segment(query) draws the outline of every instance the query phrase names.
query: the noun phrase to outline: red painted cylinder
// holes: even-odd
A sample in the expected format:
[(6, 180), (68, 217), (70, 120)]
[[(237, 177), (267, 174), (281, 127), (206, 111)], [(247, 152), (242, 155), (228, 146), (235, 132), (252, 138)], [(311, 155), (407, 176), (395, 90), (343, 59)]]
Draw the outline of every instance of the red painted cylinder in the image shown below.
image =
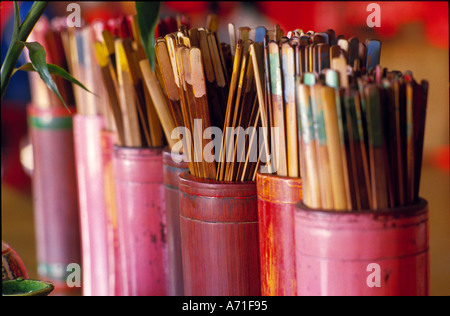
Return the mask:
[(114, 146), (113, 159), (119, 239), (119, 246), (121, 250), (122, 279), (124, 287), (123, 294), (129, 296), (162, 296), (167, 295), (166, 275), (167, 271), (167, 261), (166, 218), (164, 210), (165, 199), (164, 194), (162, 148), (131, 148)]
[(120, 292), (123, 288), (120, 277), (121, 270), (119, 241), (117, 229), (117, 220), (115, 194), (113, 168), (113, 146), (117, 143), (118, 137), (116, 132), (101, 130), (101, 142), (102, 160), (103, 174), (104, 190), (106, 214), (106, 225), (108, 246), (109, 266), (109, 283), (112, 288), (109, 292), (116, 296), (124, 295)]
[(295, 204), (302, 199), (302, 178), (291, 178), (257, 173), (257, 180), (258, 209), (259, 227), (261, 272), (261, 287), (262, 295), (267, 296), (296, 296), (297, 289), (296, 281), (295, 258), (294, 225), (294, 214)]
[(27, 109), (29, 131), (33, 152), (34, 167), (32, 177), (32, 188), (38, 269), (38, 274), (41, 279), (52, 281), (55, 286), (54, 295), (79, 294), (80, 289), (68, 287), (66, 281), (68, 275), (67, 266), (71, 263), (81, 264), (80, 236), (78, 210), (77, 180), (76, 179), (72, 116), (67, 109), (60, 107), (45, 109), (30, 105)]
[(101, 138), (101, 134), (104, 124), (104, 118), (101, 116), (88, 116), (77, 114), (74, 117), (74, 135), (79, 198), (81, 230), (82, 254), (83, 296), (100, 296), (113, 295), (110, 277), (110, 263), (108, 249), (106, 209), (104, 190), (103, 168)]
[(165, 207), (167, 219), (167, 232), (168, 254), (168, 265), (169, 269), (168, 276), (168, 295), (173, 296), (183, 296), (184, 294), (182, 263), (180, 224), (180, 211), (179, 188), (179, 174), (188, 170), (187, 162), (181, 161), (182, 155), (175, 153), (174, 154), (176, 161), (172, 160), (172, 155), (170, 148), (166, 147), (163, 152), (164, 183), (165, 189)]
[(237, 183), (229, 182), (221, 182), (193, 177), (187, 172), (183, 172), (180, 176), (179, 188), (180, 192), (180, 225), (182, 248), (184, 291), (186, 296), (257, 296), (261, 295), (260, 276), (257, 199), (256, 194), (256, 182), (248, 182)]
[(418, 203), (412, 206), (377, 211), (339, 212), (309, 209), (301, 201), (296, 205), (295, 218), (295, 233), (297, 280), (297, 294), (307, 296), (424, 296), (429, 295), (429, 246), (428, 203), (421, 198)]

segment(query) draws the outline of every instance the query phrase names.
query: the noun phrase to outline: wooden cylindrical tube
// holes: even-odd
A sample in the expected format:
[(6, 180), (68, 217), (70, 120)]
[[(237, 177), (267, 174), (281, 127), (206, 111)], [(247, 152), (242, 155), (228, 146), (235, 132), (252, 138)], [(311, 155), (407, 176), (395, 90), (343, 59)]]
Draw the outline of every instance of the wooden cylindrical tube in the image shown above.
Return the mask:
[(108, 277), (111, 288), (109, 292), (116, 296), (120, 296), (122, 295), (121, 291), (123, 288), (120, 277), (121, 270), (119, 241), (117, 227), (117, 221), (116, 206), (114, 182), (113, 165), (113, 146), (117, 143), (118, 137), (116, 132), (105, 130), (101, 130), (101, 143), (104, 191), (106, 214), (106, 226), (108, 247), (109, 265), (109, 275)]
[(104, 126), (104, 117), (97, 115), (88, 116), (77, 114), (74, 117), (74, 135), (80, 211), (82, 255), (83, 295), (88, 296), (105, 296), (114, 294), (109, 276), (110, 272), (110, 259), (108, 246), (106, 208), (104, 192), (103, 163), (102, 159), (101, 132)]
[(256, 182), (235, 183), (231, 182), (221, 182), (197, 178), (192, 176), (187, 172), (183, 172), (180, 176), (179, 186), (180, 192), (180, 225), (182, 248), (184, 291), (186, 296), (257, 296), (261, 295), (260, 276), (258, 222), (257, 200), (256, 193)]
[(80, 235), (78, 211), (77, 181), (76, 179), (72, 116), (67, 109), (60, 107), (55, 107), (44, 109), (35, 106), (31, 104), (27, 109), (29, 131), (31, 143), (33, 148), (33, 158), (34, 164), (32, 178), (32, 188), (38, 269), (38, 274), (41, 279), (52, 281), (55, 285), (54, 295), (71, 293), (79, 294), (80, 289), (68, 287), (66, 281), (68, 275), (67, 268), (70, 263), (81, 264)]
[(267, 296), (295, 296), (297, 291), (295, 263), (294, 220), (294, 214), (295, 204), (302, 199), (302, 178), (290, 178), (267, 174), (263, 174), (257, 173), (257, 180), (258, 209), (259, 229), (260, 250), (261, 272), (261, 287), (262, 295)]
[(116, 197), (116, 206), (122, 271), (123, 295), (130, 296), (162, 296), (167, 295), (166, 275), (167, 271), (167, 261), (166, 218), (164, 210), (165, 197), (164, 192), (162, 155), (162, 148), (133, 148), (114, 146), (114, 153), (113, 160)]
[(180, 211), (179, 188), (179, 174), (189, 169), (187, 163), (181, 160), (183, 156), (180, 154), (171, 153), (170, 148), (166, 147), (163, 152), (163, 162), (165, 194), (165, 208), (167, 219), (167, 233), (168, 255), (168, 295), (173, 296), (183, 296), (184, 294), (182, 263), (181, 241), (180, 226)]
[(297, 295), (314, 296), (320, 295), (339, 296), (429, 296), (429, 241), (428, 202), (421, 198), (416, 205), (383, 210), (352, 212), (317, 210), (310, 209), (300, 202), (296, 205), (295, 216), (295, 231), (297, 286)]

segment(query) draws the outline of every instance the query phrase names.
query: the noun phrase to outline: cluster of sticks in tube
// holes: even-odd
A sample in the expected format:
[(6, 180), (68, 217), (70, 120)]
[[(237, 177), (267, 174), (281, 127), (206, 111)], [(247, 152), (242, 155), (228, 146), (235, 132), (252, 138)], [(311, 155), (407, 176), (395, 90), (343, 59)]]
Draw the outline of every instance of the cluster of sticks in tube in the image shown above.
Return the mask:
[[(411, 72), (390, 71), (380, 66), (381, 42), (370, 38), (363, 42), (354, 37), (346, 38), (330, 29), (324, 32), (303, 31), (299, 29), (285, 33), (277, 25), (272, 29), (228, 26), (229, 44), (221, 41), (218, 34), (218, 16), (209, 14), (204, 28), (189, 28), (179, 21), (160, 26), (160, 33), (155, 45), (155, 66), (151, 67), (142, 47), (135, 17), (123, 18), (114, 28), (99, 22), (76, 31), (68, 29), (62, 32), (60, 41), (66, 53), (68, 66), (72, 74), (97, 94), (91, 95), (74, 87), (77, 110), (83, 114), (103, 114), (107, 119), (107, 128), (118, 133), (120, 145), (134, 147), (163, 146), (166, 140), (172, 149), (178, 141), (171, 134), (176, 127), (184, 127), (201, 138), (188, 142), (183, 138), (183, 148), (191, 174), (197, 177), (221, 181), (254, 181), (259, 168), (264, 164), (269, 172), (281, 176), (303, 178), (304, 202), (308, 207), (335, 210), (375, 210), (412, 204), (418, 200), (428, 88), (428, 81), (416, 82)], [(211, 141), (202, 137), (209, 126), (223, 127), (219, 146), (211, 147), (214, 162), (204, 158), (204, 150)], [(238, 150), (235, 140), (244, 136), (246, 149), (252, 148), (254, 141), (259, 143), (257, 161), (250, 159), (250, 150)], [(252, 133), (243, 135), (226, 133), (228, 127), (254, 128)], [(263, 130), (262, 143), (256, 134)]]
[(428, 83), (424, 80), (418, 85), (410, 72), (387, 71), (378, 65), (363, 75), (353, 72), (342, 79), (350, 82), (348, 86), (341, 85), (341, 75), (332, 69), (326, 72), (324, 78), (314, 83), (303, 83), (297, 86), (299, 118), (301, 126), (301, 145), (303, 165), (304, 203), (313, 208), (344, 210), (375, 210), (410, 205), (418, 200), (427, 97)]
[[(139, 30), (137, 25), (136, 16), (126, 16), (106, 21), (96, 21), (80, 28), (66, 27), (63, 19), (56, 18), (49, 23), (45, 18), (40, 21), (31, 35), (41, 42), (44, 34), (55, 34), (52, 38), (55, 43), (49, 42), (49, 47), (59, 45), (60, 51), (54, 54), (52, 50), (47, 50), (47, 62), (58, 60), (55, 56), (62, 58), (64, 62), (56, 63), (69, 71), (72, 75), (87, 86), (94, 93), (89, 93), (74, 85), (72, 99), (68, 98), (69, 104), (75, 105), (77, 113), (83, 115), (100, 115), (105, 117), (105, 129), (116, 132), (118, 136), (118, 145), (130, 147), (159, 147), (164, 145), (166, 141), (159, 115), (147, 88), (145, 84), (143, 71), (140, 66), (141, 61), (148, 63), (140, 38)], [(160, 29), (176, 30), (183, 19), (179, 18), (178, 25), (175, 19), (160, 20)], [(54, 77), (59, 89), (66, 84), (72, 89), (69, 82), (60, 82), (60, 78)]]

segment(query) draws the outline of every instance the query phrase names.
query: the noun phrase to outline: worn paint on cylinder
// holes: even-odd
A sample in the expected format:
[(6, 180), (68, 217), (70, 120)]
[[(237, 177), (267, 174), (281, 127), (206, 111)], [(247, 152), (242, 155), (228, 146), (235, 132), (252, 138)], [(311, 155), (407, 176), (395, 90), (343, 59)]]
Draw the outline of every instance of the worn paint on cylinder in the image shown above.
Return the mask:
[(293, 219), (295, 205), (302, 197), (302, 180), (299, 178), (293, 178), (257, 173), (257, 182), (258, 206), (261, 261), (261, 277), (262, 295), (269, 296), (295, 296), (297, 291), (296, 284), (295, 255), (294, 230), (294, 217)]
[(192, 296), (259, 296), (261, 293), (260, 278), (258, 222), (256, 190), (256, 182), (222, 182), (192, 177), (187, 171), (180, 175), (179, 186), (180, 190), (181, 234), (184, 287), (185, 295)]
[(165, 202), (163, 175), (162, 148), (134, 148), (114, 146), (114, 154), (113, 158), (118, 222), (119, 243), (121, 256), (122, 275), (124, 288), (122, 294), (132, 296), (167, 296), (168, 254), (166, 236), (166, 216), (164, 208)]
[[(429, 295), (429, 248), (428, 203), (421, 198), (414, 206), (374, 211), (348, 212), (337, 212), (310, 209), (300, 202), (296, 205), (295, 218), (295, 230), (297, 285), (298, 295), (398, 296), (422, 296)], [(380, 267), (379, 276), (373, 274), (370, 268), (374, 263)], [(380, 286), (373, 286), (371, 278), (379, 278)]]
[[(165, 207), (167, 219), (167, 236), (169, 268), (168, 283), (168, 295), (173, 296), (184, 296), (184, 291), (182, 265), (181, 240), (180, 225), (180, 207), (178, 183), (179, 181), (179, 174), (188, 170), (188, 166), (186, 162), (177, 162), (173, 161), (171, 152), (169, 147), (166, 147), (163, 152), (164, 183), (165, 187)], [(176, 155), (181, 158), (180, 154)]]

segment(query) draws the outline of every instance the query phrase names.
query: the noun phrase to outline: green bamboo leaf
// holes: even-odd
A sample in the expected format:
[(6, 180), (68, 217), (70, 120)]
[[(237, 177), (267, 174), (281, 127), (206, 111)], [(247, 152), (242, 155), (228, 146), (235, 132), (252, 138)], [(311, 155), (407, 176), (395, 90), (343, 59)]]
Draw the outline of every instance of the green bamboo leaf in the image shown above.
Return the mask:
[(147, 57), (152, 68), (154, 67), (155, 53), (154, 55), (155, 35), (156, 27), (158, 23), (159, 19), (160, 3), (159, 1), (136, 1), (135, 4), (137, 15), (137, 19), (142, 41)]
[[(9, 47), (2, 64), (0, 73), (1, 81), (1, 98), (3, 98), (10, 80), (12, 73), (25, 46), (25, 42), (37, 22), (44, 12), (48, 5), (48, 1), (35, 1), (29, 11), (24, 20), (20, 25), (17, 36), (11, 40)], [(16, 20), (19, 14), (18, 6), (16, 6), (15, 18)]]
[[(61, 77), (77, 85), (86, 91), (95, 95), (97, 95), (91, 91), (64, 69), (59, 66), (54, 64), (48, 63), (47, 66), (49, 71), (51, 75), (56, 75)], [(17, 71), (36, 71), (32, 64), (30, 63), (26, 63), (20, 67), (15, 69), (13, 73), (13, 74)]]
[(44, 48), (37, 42), (26, 42), (25, 45), (29, 52), (29, 57), (34, 68), (38, 73), (41, 78), (46, 84), (57, 96), (61, 100), (65, 107), (69, 110), (65, 102), (60, 94), (58, 89), (50, 74), (46, 60), (46, 53)]
[(18, 38), (18, 36), (21, 24), (20, 12), (19, 8), (18, 1), (14, 1), (14, 25), (12, 37), (12, 41), (16, 41)]

